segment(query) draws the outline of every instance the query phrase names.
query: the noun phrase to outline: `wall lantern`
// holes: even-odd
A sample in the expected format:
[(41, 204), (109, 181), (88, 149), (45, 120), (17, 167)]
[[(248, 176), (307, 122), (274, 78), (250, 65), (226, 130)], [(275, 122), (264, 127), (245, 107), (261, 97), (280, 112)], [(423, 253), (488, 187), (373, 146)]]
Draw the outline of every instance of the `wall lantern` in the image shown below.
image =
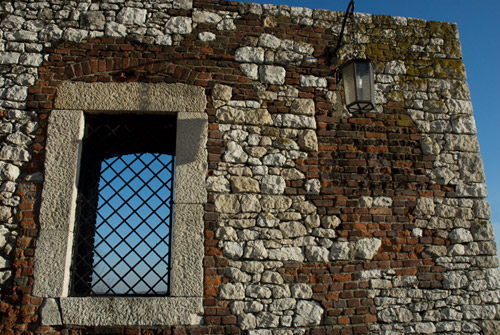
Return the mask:
[[(373, 64), (371, 60), (367, 59), (353, 58), (355, 59), (349, 60), (338, 68), (339, 73), (337, 77), (338, 81), (343, 80), (346, 106), (350, 112), (364, 112), (374, 110), (374, 99), (375, 93)], [(340, 35), (336, 47), (333, 52), (334, 63), (337, 59), (337, 52), (340, 47), (344, 32), (346, 22), (349, 15), (352, 16), (351, 21), (354, 22), (353, 11), (354, 13), (354, 0), (350, 0), (344, 18)], [(354, 24), (352, 24), (353, 29), (354, 31)], [(353, 30), (354, 41), (355, 35)]]

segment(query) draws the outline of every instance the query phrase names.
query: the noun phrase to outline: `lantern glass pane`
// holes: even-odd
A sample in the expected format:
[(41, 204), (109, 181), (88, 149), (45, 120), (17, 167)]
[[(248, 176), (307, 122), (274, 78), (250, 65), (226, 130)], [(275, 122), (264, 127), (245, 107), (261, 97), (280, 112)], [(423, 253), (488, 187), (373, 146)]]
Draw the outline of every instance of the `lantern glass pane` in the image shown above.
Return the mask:
[(356, 79), (357, 101), (371, 101), (372, 94), (371, 65), (369, 62), (359, 62), (355, 65), (356, 67), (355, 75)]
[(356, 84), (355, 80), (354, 63), (351, 63), (341, 68), (342, 73), (342, 77), (344, 82), (344, 88), (346, 105), (349, 105), (355, 101), (356, 101), (356, 89), (355, 84)]

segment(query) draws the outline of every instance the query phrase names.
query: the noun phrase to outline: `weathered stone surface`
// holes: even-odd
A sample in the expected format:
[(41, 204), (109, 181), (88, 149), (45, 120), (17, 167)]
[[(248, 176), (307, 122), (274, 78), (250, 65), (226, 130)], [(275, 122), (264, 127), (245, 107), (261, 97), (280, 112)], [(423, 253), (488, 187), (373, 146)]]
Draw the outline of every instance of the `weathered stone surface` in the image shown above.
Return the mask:
[(303, 300), (297, 301), (296, 312), (293, 321), (293, 325), (296, 327), (303, 327), (308, 326), (319, 325), (321, 321), (324, 310), (317, 302)]
[(316, 132), (313, 130), (305, 130), (300, 133), (298, 140), (298, 144), (300, 148), (301, 149), (305, 151), (318, 151), (318, 142)]
[(250, 297), (257, 298), (264, 298), (266, 299), (271, 297), (272, 293), (272, 291), (268, 288), (264, 286), (258, 285), (248, 285), (246, 289), (246, 295)]
[(381, 245), (381, 241), (379, 239), (373, 238), (364, 238), (357, 241), (356, 240), (355, 247), (355, 256), (356, 258), (367, 259), (371, 259), (374, 257)]
[(238, 242), (233, 242), (229, 241), (224, 243), (223, 253), (225, 257), (227, 257), (231, 259), (238, 259), (242, 257), (243, 256), (244, 248), (244, 243)]
[(425, 197), (421, 197), (417, 199), (417, 203), (414, 210), (414, 214), (417, 215), (433, 215), (435, 211), (435, 207), (434, 203), (433, 198)]
[(267, 194), (283, 194), (285, 190), (286, 184), (285, 180), (281, 176), (267, 175), (269, 176), (264, 176), (260, 184), (261, 190), (262, 193)]
[(192, 31), (192, 19), (188, 17), (171, 17), (165, 26), (165, 30), (170, 33), (181, 34), (190, 34)]
[(304, 261), (304, 256), (301, 248), (297, 247), (284, 247), (280, 249), (275, 249), (269, 250), (269, 259), (275, 260), (286, 261), (296, 261), (300, 262)]
[(383, 322), (387, 323), (400, 322), (411, 322), (413, 318), (411, 311), (409, 309), (401, 307), (396, 307), (392, 308), (393, 307), (384, 309), (377, 314), (378, 318)]
[(207, 178), (207, 183), (206, 181), (207, 186), (207, 190), (214, 192), (222, 192), (226, 193), (230, 191), (230, 183), (225, 177), (221, 176), (211, 176)]
[(292, 103), (291, 107), (290, 108), (290, 112), (294, 114), (306, 115), (310, 116), (314, 116), (315, 112), (315, 107), (314, 100), (312, 99), (295, 99)]
[(325, 78), (321, 78), (310, 75), (300, 75), (299, 77), (300, 85), (303, 87), (309, 87), (326, 88), (327, 86), (327, 81)]
[(198, 34), (198, 38), (202, 41), (207, 42), (215, 41), (216, 39), (216, 35), (214, 33), (208, 32), (202, 32)]
[(296, 237), (303, 236), (307, 235), (307, 230), (305, 226), (302, 223), (298, 222), (291, 221), (289, 222), (283, 222), (279, 224), (280, 229), (282, 232), (284, 237), (287, 238), (291, 238)]
[(224, 161), (231, 163), (244, 163), (248, 160), (248, 156), (240, 145), (233, 141), (229, 141), (231, 142), (228, 142), (226, 151), (224, 155)]
[(331, 216), (323, 216), (321, 219), (321, 224), (323, 228), (328, 229), (334, 229), (338, 227), (340, 225), (341, 221), (338, 217), (334, 215), (329, 215)]
[(228, 101), (231, 100), (232, 96), (232, 87), (226, 85), (216, 84), (212, 90), (211, 94), (213, 99), (216, 100)]
[(250, 47), (242, 47), (237, 49), (235, 55), (235, 59), (237, 62), (241, 62), (254, 63), (260, 64), (264, 62), (264, 49), (260, 48)]
[(127, 29), (125, 25), (115, 22), (107, 22), (105, 26), (105, 33), (107, 36), (116, 37), (125, 37), (127, 34)]
[(90, 11), (83, 13), (80, 17), (81, 27), (85, 29), (94, 30), (103, 30), (105, 26), (106, 20), (105, 22), (105, 17), (103, 13), (99, 11)]
[(246, 213), (253, 212), (251, 213), (256, 213), (260, 212), (262, 208), (261, 207), (260, 203), (259, 196), (252, 194), (246, 194), (241, 196), (240, 195), (240, 200), (241, 208), (242, 212)]
[(239, 300), (244, 299), (245, 295), (245, 290), (242, 284), (240, 283), (225, 283), (220, 286), (219, 295), (220, 299), (231, 300)]
[(62, 323), (60, 310), (57, 301), (54, 299), (45, 299), (41, 307), (41, 324), (46, 326), (53, 325), (61, 325)]
[(202, 23), (215, 24), (219, 23), (222, 19), (222, 17), (216, 13), (207, 11), (194, 10), (192, 16), (193, 22), (198, 23)]
[(292, 297), (296, 298), (297, 299), (309, 299), (312, 297), (313, 293), (312, 289), (309, 284), (302, 283), (298, 283), (300, 284), (292, 284), (291, 287), (291, 291)]
[(456, 271), (452, 272), (445, 272), (443, 275), (443, 287), (446, 289), (459, 289), (464, 288), (468, 285), (469, 281), (467, 278), (466, 274), (462, 271)]
[(308, 246), (305, 248), (305, 252), (307, 260), (313, 262), (328, 262), (329, 258), (329, 252), (327, 248), (316, 246)]
[(472, 235), (470, 231), (466, 229), (462, 228), (457, 228), (452, 231), (449, 235), (449, 237), (452, 243), (466, 243), (471, 242), (474, 240)]
[(259, 260), (266, 259), (268, 256), (268, 252), (264, 245), (263, 241), (258, 240), (256, 241), (251, 241), (247, 242), (244, 253), (243, 257), (254, 260)]
[(120, 23), (127, 25), (142, 25), (145, 23), (147, 14), (147, 10), (145, 9), (135, 8), (129, 7), (125, 7), (119, 11), (116, 17), (116, 20)]
[(240, 64), (239, 68), (249, 79), (254, 80), (258, 80), (259, 78), (259, 66), (255, 64), (247, 63), (242, 63), (244, 64)]
[(332, 260), (348, 260), (350, 257), (351, 247), (349, 242), (334, 242), (331, 247), (330, 252), (329, 258)]
[(232, 177), (230, 181), (231, 183), (231, 188), (234, 193), (258, 193), (260, 192), (260, 188), (259, 183), (258, 181), (250, 177)]
[(217, 195), (215, 199), (215, 205), (216, 211), (220, 212), (221, 213), (238, 213), (240, 210), (240, 205), (238, 197), (235, 195), (229, 194), (225, 195), (221, 194), (222, 195)]
[(282, 85), (285, 83), (285, 79), (286, 71), (283, 67), (277, 66), (265, 65), (259, 67), (259, 77), (260, 81), (264, 83), (278, 85)]
[(492, 225), (490, 221), (484, 221), (476, 220), (475, 222), (471, 224), (471, 232), (475, 241), (489, 241), (494, 239), (494, 234)]
[(244, 330), (252, 329), (256, 328), (256, 319), (254, 315), (250, 313), (246, 314), (242, 314), (238, 316), (238, 323), (241, 329)]

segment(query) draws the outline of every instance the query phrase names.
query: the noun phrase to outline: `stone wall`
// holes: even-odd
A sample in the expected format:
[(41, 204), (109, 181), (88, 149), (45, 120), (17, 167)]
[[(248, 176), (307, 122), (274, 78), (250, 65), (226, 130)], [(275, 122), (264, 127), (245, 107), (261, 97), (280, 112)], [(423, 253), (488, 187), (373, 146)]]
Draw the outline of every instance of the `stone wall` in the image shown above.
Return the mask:
[[(337, 41), (344, 13), (302, 8), (208, 0), (114, 1), (19, 1), (1, 1), (0, 68), (1, 105), (0, 190), (0, 331), (4, 334), (83, 334), (87, 333), (166, 334), (260, 334), (499, 334), (500, 274), (486, 196), (482, 166), (456, 25), (397, 17), (356, 14), (356, 37), (362, 55), (375, 61), (376, 111), (352, 114), (344, 109), (342, 87), (336, 83), (335, 64), (330, 63), (328, 51)], [(208, 171), (206, 181), (207, 199), (204, 205), (203, 312), (194, 327), (184, 320), (175, 325), (93, 327), (60, 321), (58, 301), (33, 295), (33, 265), (40, 227), (39, 216), (44, 178), (45, 149), (48, 120), (59, 92), (68, 82), (129, 83), (180, 83), (203, 88), (206, 95)], [(341, 59), (352, 56), (353, 32), (347, 31)]]

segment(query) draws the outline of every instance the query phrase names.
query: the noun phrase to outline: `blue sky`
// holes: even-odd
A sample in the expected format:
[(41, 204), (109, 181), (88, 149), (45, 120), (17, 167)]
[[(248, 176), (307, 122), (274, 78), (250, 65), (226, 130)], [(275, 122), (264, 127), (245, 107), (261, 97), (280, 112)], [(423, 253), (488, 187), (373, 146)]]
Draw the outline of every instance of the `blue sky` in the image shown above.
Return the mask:
[[(462, 0), (355, 0), (355, 7), (356, 12), (418, 18), (428, 20), (454, 22), (458, 25), (464, 61), (473, 104), (481, 152), (485, 169), (488, 192), (488, 200), (491, 206), (492, 214), (491, 220), (495, 231), (496, 241), (500, 238), (500, 111), (498, 99), (500, 98), (500, 65), (496, 65), (496, 60), (500, 58), (500, 26), (497, 21), (500, 16), (500, 0), (484, 0), (479, 2)], [(263, 1), (255, 0), (251, 2), (294, 6), (345, 11), (349, 1), (319, 0), (302, 1), (296, 0), (273, 0)]]

